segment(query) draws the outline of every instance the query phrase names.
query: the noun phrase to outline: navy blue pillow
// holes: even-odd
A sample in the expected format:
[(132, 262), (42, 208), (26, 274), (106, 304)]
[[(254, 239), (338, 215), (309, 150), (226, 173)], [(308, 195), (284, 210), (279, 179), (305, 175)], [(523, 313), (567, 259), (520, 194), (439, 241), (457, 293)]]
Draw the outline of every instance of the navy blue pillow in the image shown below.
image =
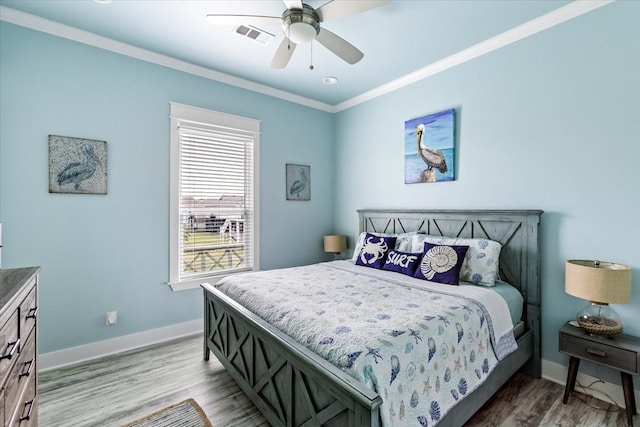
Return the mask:
[(459, 283), (460, 270), (469, 246), (439, 245), (435, 245), (425, 241), (423, 255), (421, 261), (414, 275), (417, 278), (445, 284), (458, 285)]
[(388, 252), (395, 247), (396, 237), (386, 237), (378, 236), (368, 233), (365, 236), (361, 250), (355, 263), (358, 265), (382, 269), (387, 257)]
[(413, 276), (421, 260), (422, 254), (420, 253), (410, 253), (392, 250), (388, 254), (383, 269), (398, 272), (406, 275)]

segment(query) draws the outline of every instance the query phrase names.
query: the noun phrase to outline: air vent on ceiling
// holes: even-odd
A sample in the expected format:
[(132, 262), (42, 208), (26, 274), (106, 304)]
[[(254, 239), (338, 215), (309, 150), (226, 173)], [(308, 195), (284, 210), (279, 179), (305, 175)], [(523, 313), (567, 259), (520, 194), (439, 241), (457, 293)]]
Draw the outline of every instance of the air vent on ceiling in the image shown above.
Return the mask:
[(248, 38), (265, 45), (276, 36), (273, 35), (265, 31), (252, 26), (244, 25), (238, 25), (232, 30), (236, 33), (240, 35)]

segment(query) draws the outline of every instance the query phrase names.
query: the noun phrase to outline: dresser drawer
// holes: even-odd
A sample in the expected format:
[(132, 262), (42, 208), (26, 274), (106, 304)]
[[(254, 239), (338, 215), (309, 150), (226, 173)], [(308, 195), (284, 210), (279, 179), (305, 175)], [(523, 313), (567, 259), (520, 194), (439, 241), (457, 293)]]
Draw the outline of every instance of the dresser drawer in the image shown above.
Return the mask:
[(39, 276), (40, 267), (29, 267), (13, 269), (0, 269), (0, 427), (37, 427), (37, 368), (36, 364), (38, 331), (37, 311)]
[[(34, 286), (20, 305), (20, 337), (27, 337), (35, 325), (38, 312), (36, 287)], [(30, 283), (32, 287), (35, 283)], [(35, 282), (35, 276), (32, 280)]]
[(5, 409), (4, 390), (3, 388), (0, 388), (0, 426), (4, 426), (5, 424), (5, 420), (4, 415)]
[(37, 407), (36, 384), (35, 374), (29, 381), (29, 383), (21, 400), (18, 405), (14, 418), (8, 426), (15, 427), (37, 427)]
[(635, 352), (597, 342), (590, 341), (583, 338), (573, 336), (565, 334), (560, 334), (560, 351), (564, 353), (588, 360), (620, 370), (632, 373), (638, 372), (637, 359), (637, 353)]
[(4, 382), (8, 373), (18, 355), (18, 349), (19, 345), (18, 338), (18, 314), (17, 310), (14, 310), (5, 324), (1, 326), (0, 331), (0, 388)]
[(27, 401), (32, 400), (32, 397), (25, 397), (25, 391), (31, 384), (35, 382), (36, 375), (35, 342), (33, 333), (30, 339), (24, 344), (18, 357), (15, 367), (11, 372), (7, 381), (5, 391), (5, 419), (9, 421), (16, 410), (20, 411), (20, 401)]

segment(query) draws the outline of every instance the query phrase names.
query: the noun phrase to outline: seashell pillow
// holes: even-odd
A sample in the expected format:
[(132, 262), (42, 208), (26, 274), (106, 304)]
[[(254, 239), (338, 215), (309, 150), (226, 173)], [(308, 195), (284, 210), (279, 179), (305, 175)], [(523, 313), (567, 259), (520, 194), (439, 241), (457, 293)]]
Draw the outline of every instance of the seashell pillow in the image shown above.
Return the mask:
[(488, 239), (474, 238), (456, 238), (428, 235), (414, 235), (412, 239), (412, 247), (411, 252), (421, 251), (425, 242), (440, 245), (460, 245), (469, 247), (460, 271), (460, 280), (483, 286), (494, 286), (499, 273), (499, 257), (502, 246), (500, 243)]
[(461, 268), (468, 250), (469, 246), (447, 245), (436, 245), (428, 242), (424, 242), (424, 252), (419, 265), (413, 277), (439, 283), (454, 285), (458, 285), (460, 278)]
[(358, 265), (382, 269), (386, 261), (388, 253), (395, 247), (396, 241), (396, 237), (392, 237), (376, 236), (367, 232), (364, 238), (363, 244), (355, 263)]

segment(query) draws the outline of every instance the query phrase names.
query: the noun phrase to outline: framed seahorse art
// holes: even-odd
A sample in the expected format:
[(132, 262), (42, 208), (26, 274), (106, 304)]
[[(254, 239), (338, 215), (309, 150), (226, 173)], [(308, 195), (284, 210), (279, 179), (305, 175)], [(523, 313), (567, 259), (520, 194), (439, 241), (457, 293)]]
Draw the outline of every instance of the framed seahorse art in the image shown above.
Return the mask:
[(49, 135), (49, 193), (101, 194), (107, 194), (107, 141), (53, 135)]

